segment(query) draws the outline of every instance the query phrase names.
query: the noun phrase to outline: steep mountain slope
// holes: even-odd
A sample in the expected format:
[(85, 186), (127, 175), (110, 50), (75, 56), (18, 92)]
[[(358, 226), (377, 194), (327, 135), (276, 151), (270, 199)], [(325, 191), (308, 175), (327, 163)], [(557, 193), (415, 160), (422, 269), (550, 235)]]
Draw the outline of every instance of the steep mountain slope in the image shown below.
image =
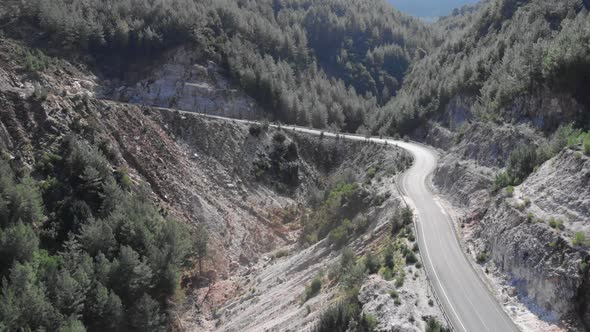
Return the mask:
[[(394, 190), (393, 175), (407, 166), (407, 155), (387, 147), (308, 138), (259, 126), (228, 124), (146, 105), (241, 117), (260, 118), (368, 134), (408, 135), (445, 150), (433, 183), (455, 205), (469, 253), (482, 264), (480, 273), (502, 275), (515, 298), (548, 323), (572, 329), (588, 327), (588, 221), (586, 181), (587, 156), (590, 152), (588, 82), (590, 23), (587, 0), (558, 1), (492, 0), (457, 11), (431, 27), (403, 15), (378, 0), (351, 1), (285, 0), (40, 1), (5, 1), (0, 4), (1, 107), (0, 147), (9, 166), (2, 166), (2, 249), (8, 253), (3, 275), (8, 277), (0, 312), (9, 330), (31, 322), (30, 328), (87, 327), (91, 330), (122, 322), (126, 328), (159, 330), (165, 327), (232, 330), (324, 326), (338, 322), (363, 329), (372, 327), (421, 329), (427, 324), (417, 316), (438, 316), (438, 309), (423, 305), (429, 295), (416, 289), (426, 287), (413, 250), (413, 236)], [(106, 268), (130, 274), (125, 283), (105, 272)], [(19, 222), (19, 205), (34, 206)], [(140, 210), (133, 215), (116, 214), (130, 205)], [(39, 299), (32, 311), (21, 310), (32, 298)], [(180, 271), (187, 301), (176, 286)], [(40, 243), (17, 252), (13, 246)], [(106, 307), (120, 308), (121, 316), (106, 311)], [(22, 191), (40, 192), (25, 200)], [(316, 311), (339, 300), (344, 304)], [(335, 250), (348, 243), (355, 250)], [(13, 260), (21, 262), (8, 276)], [(202, 244), (193, 253), (194, 240)], [(401, 286), (406, 275), (414, 278)]]
[[(581, 0), (555, 1), (531, 1), (497, 0), (481, 4), (478, 10), (448, 18), (439, 23), (442, 29), (450, 24), (457, 28), (444, 43), (412, 68), (399, 95), (383, 110), (390, 118), (388, 126), (392, 132), (412, 130), (425, 119), (433, 119), (455, 129), (467, 119), (502, 122), (530, 123), (542, 130), (552, 131), (562, 123), (574, 122), (582, 128), (588, 127), (587, 110), (590, 105), (584, 89), (588, 84), (590, 56), (587, 45), (590, 32), (588, 13), (588, 3)], [(463, 105), (464, 114), (453, 114), (458, 102)]]
[[(434, 303), (418, 261), (419, 253), (410, 249), (415, 241), (407, 211), (402, 217), (401, 199), (394, 186), (394, 176), (410, 164), (410, 156), (395, 147), (329, 138), (311, 137), (274, 129), (209, 119), (173, 111), (102, 100), (96, 96), (110, 89), (85, 67), (47, 56), (11, 39), (3, 38), (0, 48), (0, 105), (0, 162), (2, 281), (0, 323), (8, 329), (136, 330), (141, 331), (182, 330), (236, 330), (265, 328), (314, 327), (330, 304), (347, 301), (349, 319), (340, 323), (420, 330), (443, 319)], [(319, 271), (331, 271), (322, 278), (323, 285), (310, 296), (308, 289)], [(276, 316), (289, 312), (289, 320)], [(242, 93), (236, 99), (251, 100)], [(228, 100), (211, 100), (221, 105)]]

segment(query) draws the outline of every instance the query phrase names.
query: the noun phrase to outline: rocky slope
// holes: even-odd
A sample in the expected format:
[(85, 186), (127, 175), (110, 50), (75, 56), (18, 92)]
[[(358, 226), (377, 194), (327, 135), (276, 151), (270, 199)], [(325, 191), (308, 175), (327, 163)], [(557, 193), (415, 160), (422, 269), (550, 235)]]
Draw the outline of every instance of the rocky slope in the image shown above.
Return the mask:
[[(573, 330), (588, 328), (588, 271), (587, 264), (589, 253), (587, 245), (572, 242), (577, 231), (589, 237), (587, 204), (590, 197), (587, 185), (588, 157), (573, 149), (566, 149), (540, 166), (520, 185), (508, 191), (504, 190), (496, 194), (492, 192), (495, 175), (500, 171), (512, 150), (519, 144), (539, 144), (544, 141), (543, 136), (530, 127), (476, 122), (465, 126), (463, 130), (452, 132), (434, 125), (426, 140), (434, 142), (455, 141), (455, 145), (444, 154), (433, 178), (434, 185), (452, 204), (458, 215), (458, 228), (474, 261), (485, 262), (482, 272), (490, 273), (497, 270), (500, 277), (504, 279), (503, 286), (494, 282), (494, 274), (488, 274), (491, 283), (504, 289), (499, 295), (503, 301), (519, 303), (541, 320), (541, 324), (557, 324)], [(538, 328), (529, 318), (521, 318), (520, 324), (526, 331)], [(508, 301), (513, 296), (514, 301)]]
[(155, 64), (149, 66), (153, 69), (141, 74), (139, 81), (130, 86), (114, 86), (108, 95), (118, 100), (141, 104), (196, 112), (237, 118), (256, 119), (262, 118), (263, 111), (252, 98), (231, 84), (227, 77), (227, 73), (214, 62), (206, 60), (200, 53), (199, 49), (186, 46), (173, 49), (160, 56)]

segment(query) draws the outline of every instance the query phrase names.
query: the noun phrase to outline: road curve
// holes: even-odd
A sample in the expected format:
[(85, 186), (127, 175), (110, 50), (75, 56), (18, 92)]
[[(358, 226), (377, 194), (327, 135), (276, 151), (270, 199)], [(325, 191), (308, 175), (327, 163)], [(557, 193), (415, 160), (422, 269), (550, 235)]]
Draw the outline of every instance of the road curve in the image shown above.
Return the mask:
[(458, 242), (451, 219), (437, 202), (427, 183), (429, 176), (437, 166), (437, 154), (427, 147), (415, 143), (395, 142), (401, 147), (409, 151), (414, 156), (414, 162), (410, 169), (400, 178), (400, 185), (406, 196), (414, 207), (418, 216), (416, 225), (420, 250), (426, 267), (429, 271), (431, 283), (447, 315), (456, 331), (480, 331), (501, 332), (520, 331), (499, 305), (484, 283), (473, 269), (463, 252)]
[[(418, 243), (424, 266), (428, 271), (430, 281), (444, 310), (454, 329), (460, 332), (510, 332), (519, 330), (501, 307), (472, 267), (459, 244), (451, 218), (437, 202), (428, 184), (429, 177), (437, 166), (437, 154), (432, 149), (419, 144), (388, 139), (368, 138), (357, 135), (337, 134), (301, 127), (283, 125), (282, 128), (316, 135), (339, 136), (346, 139), (368, 141), (396, 145), (410, 152), (414, 159), (412, 166), (400, 177), (399, 184), (406, 198), (414, 208), (417, 214), (416, 223)], [(254, 123), (253, 121), (232, 119), (208, 115), (203, 116), (243, 123)], [(178, 111), (189, 114), (198, 114), (193, 112)]]

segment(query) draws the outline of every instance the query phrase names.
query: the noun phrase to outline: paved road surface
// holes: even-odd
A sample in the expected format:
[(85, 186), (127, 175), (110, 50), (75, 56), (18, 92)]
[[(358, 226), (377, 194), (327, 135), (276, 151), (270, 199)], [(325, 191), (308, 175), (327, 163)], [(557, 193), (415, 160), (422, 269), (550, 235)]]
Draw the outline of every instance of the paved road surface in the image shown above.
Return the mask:
[[(481, 332), (505, 332), (518, 331), (517, 327), (502, 309), (488, 290), (486, 286), (473, 269), (460, 247), (450, 218), (443, 209), (435, 200), (435, 196), (429, 189), (427, 183), (429, 175), (433, 172), (437, 164), (437, 155), (433, 150), (420, 144), (377, 138), (369, 138), (369, 140), (381, 143), (395, 144), (408, 151), (414, 156), (414, 162), (410, 169), (400, 178), (400, 186), (406, 197), (414, 207), (418, 216), (416, 224), (419, 244), (425, 267), (428, 271), (431, 282), (447, 316), (456, 331)], [(286, 129), (318, 135), (322, 132), (302, 127), (282, 126)], [(340, 134), (341, 137), (354, 140), (367, 140), (367, 138), (356, 135)], [(253, 123), (249, 121), (210, 116), (209, 117), (245, 123)], [(336, 136), (335, 134), (326, 132), (324, 136)]]

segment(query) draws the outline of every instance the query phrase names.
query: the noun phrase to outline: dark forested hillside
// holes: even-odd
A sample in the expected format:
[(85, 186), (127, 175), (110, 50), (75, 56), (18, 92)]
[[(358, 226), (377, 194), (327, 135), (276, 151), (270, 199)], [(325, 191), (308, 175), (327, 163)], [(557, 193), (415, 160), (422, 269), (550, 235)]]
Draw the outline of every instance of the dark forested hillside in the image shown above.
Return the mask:
[[(384, 116), (373, 121), (376, 127), (386, 122), (390, 132), (414, 129), (428, 118), (443, 119), (446, 108), (453, 99), (459, 97), (467, 101), (469, 112), (466, 116), (488, 121), (509, 122), (532, 121), (543, 130), (554, 130), (560, 123), (575, 122), (577, 126), (587, 128), (590, 124), (587, 111), (590, 105), (586, 90), (590, 83), (590, 18), (588, 12), (589, 2), (580, 0), (552, 1), (495, 0), (484, 4), (476, 11), (469, 10), (447, 18), (438, 23), (439, 30), (447, 34), (445, 42), (428, 56), (414, 65), (406, 79), (402, 91), (381, 111)], [(558, 101), (550, 109), (545, 109), (551, 97)], [(528, 107), (522, 104), (535, 104)]]
[(127, 330), (148, 331), (163, 331), (168, 323), (166, 314), (167, 302), (177, 288), (181, 269), (193, 253), (193, 242), (186, 226), (170, 218), (164, 217), (153, 204), (146, 190), (135, 187), (123, 169), (113, 173), (107, 159), (99, 149), (70, 136), (56, 153), (45, 152), (30, 174), (20, 175), (14, 172), (9, 162), (0, 158), (0, 274), (2, 278), (2, 289), (0, 293), (0, 330), (7, 331), (85, 331), (84, 326), (91, 331), (123, 331)]
[(420, 22), (397, 12), (382, 0), (343, 1), (295, 0), (246, 1), (242, 0), (165, 0), (155, 1), (133, 0), (85, 1), (62, 0), (49, 1), (34, 0), (16, 4), (4, 21), (27, 22), (40, 29), (41, 34), (37, 42), (91, 55), (98, 61), (108, 55), (112, 67), (113, 54), (125, 59), (187, 43), (199, 45), (211, 59), (225, 63), (234, 79), (267, 109), (271, 118), (286, 122), (356, 131), (365, 123), (365, 114), (370, 114), (396, 94), (403, 81), (405, 72), (411, 63), (425, 54), (433, 44), (430, 30)]
[[(2, 20), (6, 30), (18, 33), (21, 22), (39, 28), (35, 44), (75, 52), (111, 71), (120, 72), (131, 59), (154, 57), (162, 50), (188, 43), (195, 45), (210, 59), (225, 65), (236, 82), (265, 108), (269, 118), (284, 122), (362, 132), (400, 133), (409, 132), (420, 126), (424, 119), (440, 115), (451, 100), (459, 96), (470, 99), (470, 115), (483, 119), (520, 121), (521, 114), (510, 114), (510, 104), (527, 96), (544, 95), (547, 90), (567, 99), (571, 97), (583, 108), (590, 104), (582, 87), (588, 86), (588, 2), (583, 0), (549, 1), (493, 0), (456, 11), (433, 26), (427, 26), (398, 12), (382, 0), (343, 1), (295, 0), (246, 1), (242, 0), (167, 0), (151, 1), (129, 0), (87, 1), (62, 0), (50, 1), (33, 0), (25, 2), (7, 2)], [(586, 112), (573, 111), (560, 119), (543, 119), (545, 129), (555, 128), (557, 120), (576, 121), (581, 126), (588, 126)], [(525, 117), (536, 118), (530, 111)]]

